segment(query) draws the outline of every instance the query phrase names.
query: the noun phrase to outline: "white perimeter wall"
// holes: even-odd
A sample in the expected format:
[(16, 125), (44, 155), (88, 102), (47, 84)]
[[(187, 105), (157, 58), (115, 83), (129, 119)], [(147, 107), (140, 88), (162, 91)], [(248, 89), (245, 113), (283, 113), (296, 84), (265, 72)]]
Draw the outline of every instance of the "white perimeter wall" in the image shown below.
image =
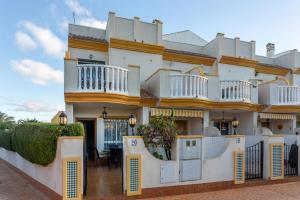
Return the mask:
[[(181, 185), (194, 184), (212, 182), (227, 181), (231, 181), (234, 179), (233, 156), (233, 151), (243, 151), (245, 147), (245, 141), (244, 137), (232, 138), (225, 138), (224, 142), (228, 143), (219, 155), (211, 159), (202, 160), (202, 176), (201, 180), (180, 182), (179, 179), (179, 167), (180, 163), (179, 158), (179, 149), (180, 139), (177, 139), (173, 147), (172, 152), (172, 161), (166, 161), (157, 159), (146, 149), (142, 138), (132, 138), (128, 138), (124, 137), (124, 159), (129, 154), (140, 154), (142, 158), (142, 188), (148, 188)], [(161, 166), (166, 164), (173, 166), (175, 170), (173, 175), (174, 177), (174, 182), (168, 183), (160, 183), (160, 172)], [(124, 189), (126, 189), (126, 165), (124, 165), (124, 185)], [(132, 142), (131, 139), (137, 139), (137, 146), (131, 146)], [(202, 156), (204, 152), (205, 146), (202, 144), (202, 154)], [(206, 144), (214, 145), (215, 144), (210, 142)], [(201, 140), (210, 138), (206, 137), (201, 139)], [(206, 143), (204, 142), (201, 143), (204, 144)]]
[[(9, 151), (3, 148), (0, 148), (0, 158), (6, 161), (37, 181), (49, 188), (58, 194), (62, 196), (63, 195), (62, 186), (62, 161), (64, 158), (79, 157), (81, 158), (81, 165), (82, 163), (81, 169), (83, 169), (83, 154), (82, 156), (83, 148), (83, 139), (71, 139), (59, 138), (57, 142), (57, 148), (55, 160), (50, 164), (45, 166), (34, 164), (28, 161), (15, 152)], [(80, 171), (83, 173), (83, 170)], [(80, 175), (83, 177), (83, 174)]]

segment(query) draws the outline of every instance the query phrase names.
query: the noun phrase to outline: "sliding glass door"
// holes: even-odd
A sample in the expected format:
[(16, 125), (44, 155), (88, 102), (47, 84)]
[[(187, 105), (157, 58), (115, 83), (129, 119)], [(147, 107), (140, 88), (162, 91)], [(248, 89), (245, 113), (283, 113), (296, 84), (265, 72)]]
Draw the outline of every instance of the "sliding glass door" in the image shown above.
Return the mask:
[(128, 135), (128, 120), (126, 119), (105, 119), (104, 122), (105, 127), (104, 136), (104, 149), (107, 150), (108, 150), (110, 145), (121, 145), (122, 143), (122, 136)]

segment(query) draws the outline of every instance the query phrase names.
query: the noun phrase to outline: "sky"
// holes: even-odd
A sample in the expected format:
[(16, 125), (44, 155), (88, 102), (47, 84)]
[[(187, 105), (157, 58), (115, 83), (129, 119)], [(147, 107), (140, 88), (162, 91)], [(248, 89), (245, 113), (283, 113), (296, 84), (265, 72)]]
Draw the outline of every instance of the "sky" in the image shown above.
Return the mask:
[(64, 110), (63, 85), (63, 78), (64, 54), (67, 44), (68, 24), (73, 22), (73, 13), (75, 13), (75, 23), (100, 28), (105, 28), (109, 11), (115, 11), (117, 16), (128, 18), (139, 17), (143, 21), (152, 22), (153, 19), (160, 19), (163, 23), (163, 33), (168, 33), (185, 30), (191, 30), (209, 42), (219, 32), (225, 33), (225, 37), (238, 37), (242, 40), (247, 41), (256, 40), (256, 54), (265, 55), (265, 46), (269, 41), (276, 44), (276, 53), (288, 50), (300, 48), (300, 1), (294, 0), (253, 0), (249, 1), (233, 0), (111, 0), (29, 0), (23, 1), (7, 0), (0, 2), (0, 111), (19, 119), (30, 119), (35, 118), (42, 121), (50, 121), (53, 115), (59, 110)]

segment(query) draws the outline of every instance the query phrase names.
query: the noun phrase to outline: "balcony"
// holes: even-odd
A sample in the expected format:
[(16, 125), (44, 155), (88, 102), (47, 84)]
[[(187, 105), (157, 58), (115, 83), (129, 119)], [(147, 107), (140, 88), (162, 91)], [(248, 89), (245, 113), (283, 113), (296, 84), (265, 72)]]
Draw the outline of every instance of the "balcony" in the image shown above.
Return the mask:
[(299, 104), (300, 92), (300, 87), (294, 86), (277, 86), (277, 104), (280, 105), (295, 105)]
[(140, 96), (140, 87), (139, 68), (133, 67), (122, 68), (122, 67), (108, 65), (96, 64), (78, 64), (74, 61), (68, 61), (65, 65), (65, 74), (64, 72), (65, 80), (65, 93), (77, 93), (81, 92), (90, 93), (108, 93), (124, 95), (133, 96)]
[(233, 102), (258, 103), (258, 88), (251, 83), (247, 81), (235, 80), (220, 80), (218, 76), (211, 76), (207, 75), (207, 77), (202, 76), (193, 74), (184, 74), (180, 71), (171, 69), (160, 69), (153, 74), (146, 80), (145, 84), (147, 89), (154, 95), (159, 98), (175, 98), (206, 99), (218, 102)]
[(259, 87), (260, 99), (260, 103), (268, 105), (299, 105), (300, 103), (300, 87), (297, 86), (281, 85), (274, 83), (264, 83), (266, 84), (261, 84)]
[(208, 84), (208, 78), (197, 75), (183, 74), (175, 74), (173, 75), (169, 75), (170, 81), (170, 87), (171, 97), (176, 98), (207, 98)]
[(159, 98), (208, 98), (208, 78), (202, 76), (190, 74), (183, 74), (178, 70), (165, 69), (161, 68), (153, 74), (145, 81), (145, 85), (147, 89), (154, 95)]
[(82, 91), (90, 92), (94, 91), (95, 92), (104, 92), (122, 94), (128, 94), (128, 70), (120, 67), (105, 65), (97, 65), (86, 64), (82, 65), (78, 65), (78, 89)]
[(247, 81), (231, 80), (228, 80), (224, 81), (220, 81), (220, 101), (239, 102), (251, 102), (251, 83)]

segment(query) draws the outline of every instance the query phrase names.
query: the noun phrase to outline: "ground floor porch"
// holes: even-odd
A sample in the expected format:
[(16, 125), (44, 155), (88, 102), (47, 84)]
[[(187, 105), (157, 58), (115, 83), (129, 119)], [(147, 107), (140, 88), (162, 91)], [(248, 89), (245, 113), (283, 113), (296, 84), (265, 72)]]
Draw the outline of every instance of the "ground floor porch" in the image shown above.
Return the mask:
[[(103, 104), (97, 103), (83, 103), (79, 104), (67, 104), (66, 108), (68, 119), (84, 123), (86, 135), (85, 140), (88, 165), (86, 173), (86, 197), (113, 196), (123, 195), (122, 185), (124, 184), (123, 174), (120, 167), (124, 158), (118, 160), (111, 159), (112, 149), (119, 149), (119, 154), (114, 154), (119, 158), (123, 147), (123, 136), (133, 136), (137, 134), (137, 126), (143, 124), (148, 124), (151, 117), (162, 115), (166, 116), (175, 111), (175, 119), (180, 135), (190, 136), (193, 135), (210, 137), (212, 136), (225, 136), (234, 134), (235, 132), (239, 135), (253, 136), (262, 134), (261, 129), (268, 129), (273, 134), (296, 135), (297, 126), (296, 119), (296, 114), (280, 114), (266, 115), (257, 112), (241, 110), (202, 110), (190, 108), (173, 108), (143, 107), (111, 104), (107, 103)], [(211, 153), (215, 155), (216, 149), (220, 152), (224, 151), (228, 143), (221, 137), (220, 140), (211, 139), (203, 141), (207, 146), (211, 144), (219, 148), (211, 148)], [(134, 127), (129, 126), (129, 116), (134, 115), (136, 119), (136, 123)], [(240, 124), (235, 128), (232, 123), (236, 118)], [(211, 135), (212, 128), (216, 133)], [(232, 158), (231, 154), (227, 157)], [(265, 125), (267, 121), (269, 126)], [(208, 149), (204, 151), (209, 153)], [(203, 157), (204, 160), (209, 157)]]

